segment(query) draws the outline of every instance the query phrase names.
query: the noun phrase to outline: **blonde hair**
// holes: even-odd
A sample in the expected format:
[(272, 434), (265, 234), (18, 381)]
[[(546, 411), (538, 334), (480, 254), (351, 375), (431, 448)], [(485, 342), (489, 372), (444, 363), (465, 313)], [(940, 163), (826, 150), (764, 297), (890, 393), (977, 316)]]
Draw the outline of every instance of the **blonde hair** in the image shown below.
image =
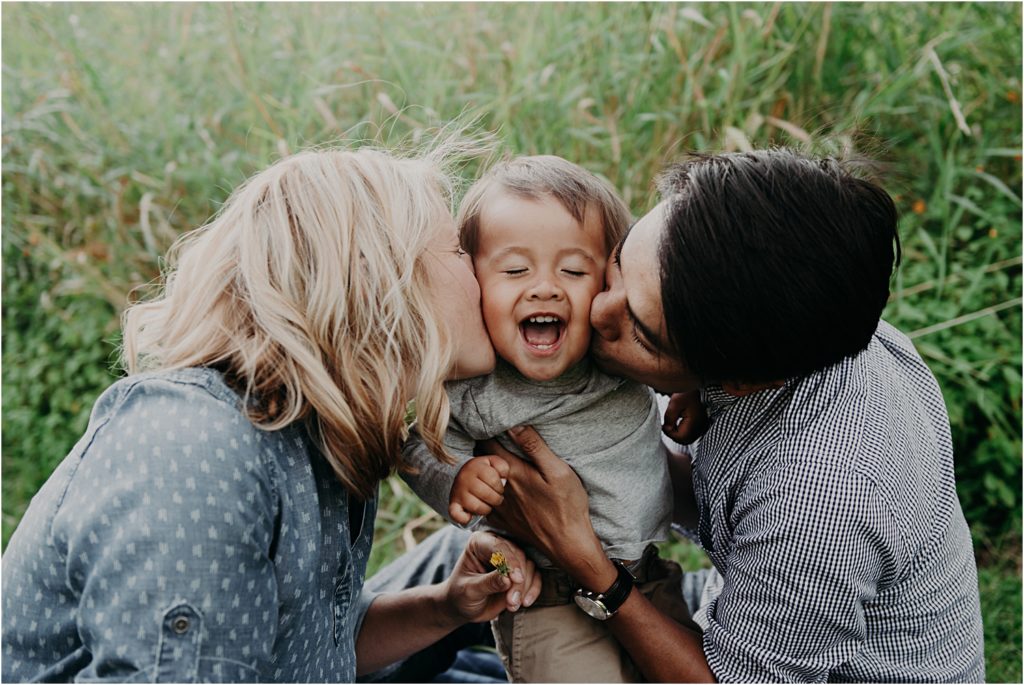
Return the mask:
[(524, 198), (537, 199), (545, 195), (551, 196), (565, 208), (581, 225), (590, 211), (598, 211), (604, 235), (606, 250), (610, 252), (625, 234), (632, 220), (628, 207), (610, 183), (580, 166), (560, 157), (548, 155), (514, 157), (495, 164), (468, 190), (461, 204), (457, 219), (462, 247), (472, 255), (477, 253), (484, 204), (489, 193), (495, 189), (501, 189)]
[(276, 430), (302, 420), (346, 489), (362, 498), (372, 497), (378, 483), (400, 465), (407, 399), (415, 397), (420, 434), (432, 452), (445, 460), (442, 439), (450, 415), (443, 383), (455, 353), (430, 292), (424, 252), (450, 214), (451, 183), (444, 169), (444, 149), (405, 160), (383, 151), (332, 149), (299, 153), (278, 162), (238, 187), (212, 222), (179, 238), (168, 257), (176, 263), (167, 274), (159, 298), (132, 306), (125, 313), (122, 358), (129, 372), (202, 366), (217, 367), (241, 394), (250, 420), (261, 429)]

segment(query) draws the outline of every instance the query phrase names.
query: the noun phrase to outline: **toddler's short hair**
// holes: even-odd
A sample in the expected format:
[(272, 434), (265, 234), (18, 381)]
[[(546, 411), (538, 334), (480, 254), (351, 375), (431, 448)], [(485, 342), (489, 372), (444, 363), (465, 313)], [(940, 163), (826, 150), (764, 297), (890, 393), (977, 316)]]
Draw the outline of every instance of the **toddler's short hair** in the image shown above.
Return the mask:
[(627, 206), (610, 183), (578, 165), (553, 155), (519, 156), (495, 164), (468, 190), (461, 204), (457, 219), (462, 247), (472, 255), (476, 254), (479, 244), (479, 234), (483, 204), (490, 191), (501, 189), (523, 198), (536, 199), (549, 195), (559, 202), (578, 222), (583, 223), (587, 212), (595, 209), (599, 212), (607, 249), (609, 253), (625, 234), (632, 220), (632, 216)]

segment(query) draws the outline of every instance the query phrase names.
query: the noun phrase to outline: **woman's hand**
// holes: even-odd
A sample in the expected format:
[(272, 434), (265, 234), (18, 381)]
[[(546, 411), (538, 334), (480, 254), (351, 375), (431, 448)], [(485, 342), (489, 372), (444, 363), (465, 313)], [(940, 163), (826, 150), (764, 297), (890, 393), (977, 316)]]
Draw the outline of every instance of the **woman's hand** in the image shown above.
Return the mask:
[[(521, 549), (507, 540), (487, 532), (475, 532), (470, 538), (450, 577), (444, 583), (445, 604), (460, 623), (489, 621), (505, 610), (515, 612), (522, 606), (529, 606), (535, 601), (541, 590), (540, 574), (535, 573), (534, 563), (526, 557)], [(508, 577), (503, 576), (489, 563), (493, 552), (500, 552), (505, 558), (509, 571)]]
[(510, 468), (505, 487), (504, 500), (488, 517), (488, 521), (536, 547), (546, 556), (566, 571), (578, 582), (587, 587), (604, 589), (613, 583), (617, 575), (615, 568), (606, 557), (590, 521), (587, 494), (578, 477), (571, 467), (555, 455), (531, 426), (509, 430), (509, 435), (531, 460), (532, 465), (510, 453), (493, 440), (479, 444), (488, 453), (504, 457)]

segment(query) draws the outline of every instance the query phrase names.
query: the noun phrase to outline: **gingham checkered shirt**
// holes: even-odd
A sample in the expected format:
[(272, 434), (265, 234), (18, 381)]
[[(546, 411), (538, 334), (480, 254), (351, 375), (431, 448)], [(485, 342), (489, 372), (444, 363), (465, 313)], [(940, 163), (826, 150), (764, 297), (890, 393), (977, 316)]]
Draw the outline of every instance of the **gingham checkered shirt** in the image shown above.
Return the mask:
[(709, 431), (692, 447), (694, 488), (699, 512), (698, 538), (725, 581), (721, 593), (707, 608), (703, 645), (710, 667), (720, 681), (765, 682), (984, 682), (983, 641), (975, 563), (970, 535), (956, 495), (948, 417), (937, 382), (907, 338), (883, 321), (865, 351), (825, 370), (737, 400), (714, 386), (702, 392), (712, 422)]

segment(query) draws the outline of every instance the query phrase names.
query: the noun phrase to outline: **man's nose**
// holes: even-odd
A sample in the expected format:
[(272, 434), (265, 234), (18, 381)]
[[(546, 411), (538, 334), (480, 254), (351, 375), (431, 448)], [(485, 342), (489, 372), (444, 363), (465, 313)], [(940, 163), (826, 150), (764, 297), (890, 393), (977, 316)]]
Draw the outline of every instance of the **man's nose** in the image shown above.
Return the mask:
[(613, 341), (618, 338), (618, 327), (614, 325), (613, 311), (614, 307), (614, 294), (607, 290), (596, 295), (592, 302), (590, 315), (591, 325), (600, 336), (606, 340)]

